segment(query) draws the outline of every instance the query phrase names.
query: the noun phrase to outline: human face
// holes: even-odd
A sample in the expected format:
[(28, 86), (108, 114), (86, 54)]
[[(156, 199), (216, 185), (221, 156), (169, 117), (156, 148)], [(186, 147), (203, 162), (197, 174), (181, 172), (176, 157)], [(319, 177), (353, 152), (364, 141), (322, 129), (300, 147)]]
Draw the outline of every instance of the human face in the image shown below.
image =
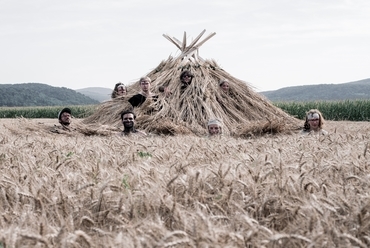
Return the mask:
[(221, 88), (224, 92), (228, 92), (229, 90), (229, 83), (228, 82), (224, 82), (221, 84)]
[(124, 126), (125, 129), (129, 129), (134, 127), (135, 120), (134, 119), (134, 115), (131, 113), (126, 113), (128, 114), (124, 114), (122, 118), (122, 122)]
[(182, 78), (182, 81), (186, 83), (186, 84), (190, 84), (192, 80), (192, 76), (186, 75), (185, 74)]
[(216, 135), (221, 133), (221, 127), (219, 125), (215, 124), (210, 124), (208, 127), (209, 134), (212, 135)]
[(149, 81), (148, 80), (144, 80), (140, 82), (140, 84), (141, 88), (144, 93), (148, 93), (150, 90), (150, 85), (151, 85)]
[(68, 112), (63, 112), (61, 115), (60, 122), (64, 125), (69, 125), (71, 122), (71, 114), (67, 113)]
[(118, 95), (126, 95), (126, 91), (125, 87), (121, 86), (119, 86), (117, 90)]
[(320, 122), (319, 118), (316, 118), (308, 120), (309, 126), (310, 124), (310, 130), (315, 130), (315, 131), (319, 129), (319, 126)]

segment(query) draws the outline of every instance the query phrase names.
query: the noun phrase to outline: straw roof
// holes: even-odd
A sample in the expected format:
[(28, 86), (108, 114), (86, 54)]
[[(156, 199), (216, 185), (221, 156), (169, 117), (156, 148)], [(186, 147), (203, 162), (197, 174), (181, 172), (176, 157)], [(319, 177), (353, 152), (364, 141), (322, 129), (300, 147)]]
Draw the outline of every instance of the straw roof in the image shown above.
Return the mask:
[[(243, 137), (257, 134), (282, 132), (297, 129), (300, 121), (271, 104), (265, 97), (255, 92), (247, 82), (234, 77), (218, 66), (214, 60), (203, 59), (199, 55), (199, 47), (216, 34), (212, 33), (202, 40), (201, 39), (205, 30), (188, 45), (185, 31), (182, 41), (167, 35), (163, 36), (179, 48), (182, 54), (176, 57), (170, 56), (167, 60), (163, 60), (158, 66), (146, 75), (152, 80), (151, 89), (159, 98), (155, 101), (148, 99), (139, 107), (134, 109), (137, 116), (136, 125), (148, 132), (163, 134), (192, 134), (202, 135), (207, 132), (207, 123), (209, 119), (216, 118), (223, 122), (223, 133)], [(139, 80), (128, 87), (129, 96), (105, 102), (101, 104), (93, 115), (85, 119), (84, 123), (114, 125), (121, 128), (120, 113), (124, 110), (131, 108), (128, 99), (140, 91)], [(194, 76), (191, 83), (185, 90), (181, 90), (180, 74), (186, 70), (190, 71)], [(219, 82), (226, 79), (230, 87), (228, 94), (221, 90)], [(159, 86), (167, 87), (173, 93), (168, 96), (158, 91)]]

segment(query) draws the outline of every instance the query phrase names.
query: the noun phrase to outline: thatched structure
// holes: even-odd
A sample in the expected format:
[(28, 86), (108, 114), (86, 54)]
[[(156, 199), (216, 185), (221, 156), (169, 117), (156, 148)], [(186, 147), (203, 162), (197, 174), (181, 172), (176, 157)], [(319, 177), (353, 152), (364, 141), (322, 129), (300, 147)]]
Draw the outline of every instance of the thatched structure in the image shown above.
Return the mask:
[[(184, 134), (191, 133), (201, 135), (206, 133), (206, 125), (209, 119), (216, 118), (222, 121), (224, 133), (237, 136), (245, 136), (266, 133), (273, 133), (296, 129), (300, 126), (300, 121), (290, 116), (280, 109), (274, 106), (263, 96), (253, 91), (252, 87), (247, 83), (234, 77), (218, 66), (214, 60), (205, 60), (199, 56), (199, 47), (216, 34), (212, 33), (200, 42), (205, 30), (188, 45), (185, 32), (182, 42), (167, 35), (163, 35), (181, 50), (181, 54), (177, 57), (170, 56), (167, 60), (162, 61), (157, 67), (146, 75), (152, 79), (151, 90), (159, 95), (158, 101), (146, 100), (143, 105), (135, 109), (137, 116), (137, 126), (148, 132), (170, 134)], [(132, 95), (136, 94), (141, 89), (138, 81), (128, 87), (129, 96), (120, 99), (116, 99), (102, 103), (93, 115), (85, 119), (85, 123), (94, 123), (114, 125), (118, 127), (122, 126), (119, 115), (123, 110), (131, 107), (127, 100)], [(189, 70), (194, 76), (192, 82), (185, 90), (181, 91), (180, 74), (185, 70)], [(225, 79), (229, 81), (230, 90), (227, 94), (219, 88), (219, 81)], [(172, 95), (166, 96), (158, 91), (159, 86), (165, 86), (171, 91)]]

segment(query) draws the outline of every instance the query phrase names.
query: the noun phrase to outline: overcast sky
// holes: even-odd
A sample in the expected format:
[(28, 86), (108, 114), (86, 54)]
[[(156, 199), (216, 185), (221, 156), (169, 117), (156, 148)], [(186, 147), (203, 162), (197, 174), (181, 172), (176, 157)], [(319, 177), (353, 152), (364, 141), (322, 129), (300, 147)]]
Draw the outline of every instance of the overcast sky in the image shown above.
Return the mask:
[(213, 32), (217, 34), (200, 47), (199, 54), (203, 59), (214, 59), (219, 66), (234, 76), (251, 84), (259, 91), (273, 90), (289, 86), (299, 85), (350, 82), (370, 78), (370, 1), (366, 0), (216, 0), (209, 1), (191, 0), (57, 0), (0, 0), (0, 84), (9, 84), (33, 82), (43, 83), (54, 86), (78, 89), (89, 87), (102, 87), (111, 88), (118, 82), (131, 83), (152, 70), (163, 60), (180, 54), (178, 49), (161, 35), (166, 34), (181, 40), (186, 30), (188, 43), (196, 37), (206, 28), (203, 38)]

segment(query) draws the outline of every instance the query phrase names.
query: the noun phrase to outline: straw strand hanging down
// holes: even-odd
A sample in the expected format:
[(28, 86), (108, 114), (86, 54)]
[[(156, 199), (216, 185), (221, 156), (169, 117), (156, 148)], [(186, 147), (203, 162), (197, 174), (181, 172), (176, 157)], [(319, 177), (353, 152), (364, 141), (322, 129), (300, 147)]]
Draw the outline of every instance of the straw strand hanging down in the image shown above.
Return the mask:
[[(300, 121), (271, 104), (265, 97), (253, 91), (252, 86), (245, 82), (234, 77), (219, 67), (214, 60), (204, 60), (197, 54), (198, 48), (216, 34), (212, 33), (204, 41), (199, 40), (204, 33), (205, 29), (190, 45), (186, 47), (186, 32), (182, 42), (174, 38), (164, 35), (169, 40), (177, 46), (182, 52), (177, 58), (170, 57), (162, 62), (154, 69), (146, 75), (152, 80), (151, 89), (159, 96), (157, 101), (148, 99), (139, 107), (134, 109), (138, 117), (136, 126), (149, 132), (168, 134), (191, 134), (202, 135), (206, 133), (206, 124), (210, 118), (219, 118), (223, 123), (223, 131), (228, 134), (243, 137), (266, 133), (275, 133), (293, 130), (299, 128)], [(108, 124), (118, 127), (122, 126), (119, 115), (122, 111), (131, 107), (127, 100), (129, 96), (120, 100), (105, 101), (93, 115), (85, 119), (85, 123)], [(194, 76), (190, 85), (182, 92), (181, 87), (180, 74), (185, 70), (190, 71)], [(228, 80), (230, 88), (228, 93), (223, 92), (219, 85), (220, 80)], [(138, 81), (128, 87), (128, 91), (134, 94), (141, 88)], [(172, 94), (167, 97), (156, 90), (160, 86), (167, 87)]]

